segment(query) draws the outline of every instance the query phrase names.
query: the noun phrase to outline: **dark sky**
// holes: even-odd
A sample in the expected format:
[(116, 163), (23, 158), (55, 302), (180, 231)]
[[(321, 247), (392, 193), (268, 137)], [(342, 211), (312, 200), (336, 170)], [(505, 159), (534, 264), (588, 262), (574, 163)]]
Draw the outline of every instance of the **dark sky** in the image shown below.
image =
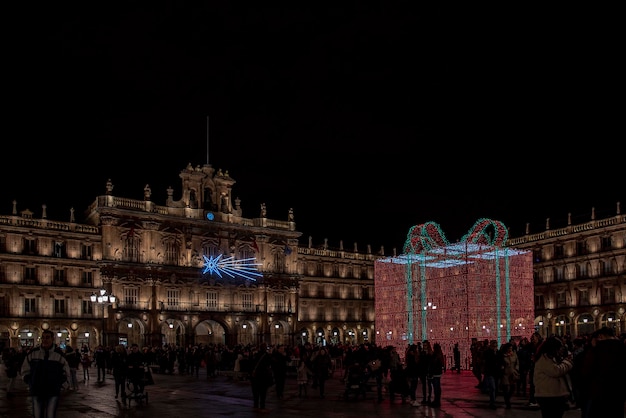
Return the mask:
[(593, 206), (598, 216), (614, 215), (616, 202), (624, 200), (623, 45), (611, 11), (599, 5), (565, 9), (522, 5), (498, 7), (419, 6), (411, 2), (370, 6), (348, 5), (239, 8), (219, 1), (193, 6), (179, 4), (117, 7), (107, 4), (32, 10), (18, 4), (5, 15), (4, 88), (1, 214), (10, 214), (14, 198), (19, 210), (30, 208), (40, 217), (42, 203), (48, 206), (48, 219), (68, 220), (71, 206), (79, 217), (112, 178), (117, 196), (142, 199), (144, 184), (150, 184), (156, 204), (164, 204), (168, 185), (181, 197), (180, 171), (188, 164), (201, 165), (207, 162), (207, 136), (210, 163), (235, 178), (234, 196), (241, 198), (244, 218), (258, 217), (260, 204), (266, 202), (269, 218), (285, 219), (291, 206), (305, 246), (310, 235), (317, 246), (327, 237), (331, 247), (371, 244), (373, 249), (402, 249), (409, 227), (431, 221), (439, 223), (450, 242), (460, 239), (480, 217), (503, 221), (512, 236), (521, 236), (528, 221), (532, 232), (542, 231), (549, 216), (553, 228), (564, 226), (570, 211), (574, 222), (588, 220)]

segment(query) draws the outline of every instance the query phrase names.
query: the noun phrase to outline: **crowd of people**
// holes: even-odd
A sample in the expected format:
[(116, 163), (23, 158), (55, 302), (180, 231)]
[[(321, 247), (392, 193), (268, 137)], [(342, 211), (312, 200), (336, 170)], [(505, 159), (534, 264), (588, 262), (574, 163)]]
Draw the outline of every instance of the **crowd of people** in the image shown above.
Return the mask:
[(512, 340), (498, 347), (496, 340), (472, 341), (472, 371), (478, 381), (476, 387), (488, 395), (490, 408), (495, 409), (498, 394), (502, 394), (506, 409), (511, 407), (511, 398), (515, 395), (528, 399), (527, 407), (535, 407), (541, 410), (542, 418), (561, 418), (567, 410), (572, 408), (580, 410), (581, 418), (624, 418), (624, 407), (626, 400), (626, 335), (616, 336), (613, 328), (603, 327), (590, 334), (572, 339), (568, 336), (560, 337), (553, 335), (545, 339), (537, 332), (516, 342)]
[[(266, 344), (229, 347), (222, 344), (201, 344), (184, 346), (166, 345), (161, 347), (117, 346), (113, 347), (99, 346), (92, 350), (84, 344), (80, 349), (66, 346), (63, 350), (54, 344), (54, 335), (44, 330), (40, 346), (18, 350), (6, 347), (2, 353), (2, 361), (8, 378), (7, 397), (15, 392), (15, 380), (20, 376), (29, 384), (35, 417), (43, 416), (54, 417), (61, 390), (80, 390), (78, 369), (83, 369), (83, 384), (90, 380), (89, 372), (95, 364), (97, 383), (103, 383), (110, 374), (115, 383), (115, 398), (125, 401), (128, 396), (126, 382), (131, 375), (140, 376), (147, 365), (159, 373), (198, 376), (201, 369), (206, 369), (206, 378), (210, 379), (225, 371), (230, 372), (234, 381), (250, 381), (252, 405), (258, 411), (266, 411), (266, 401), (270, 387), (278, 400), (284, 398), (288, 369), (293, 367), (299, 396), (308, 399), (310, 392), (322, 399), (326, 396), (326, 381), (340, 368), (342, 373), (338, 378), (346, 384), (346, 395), (356, 386), (356, 397), (368, 390), (374, 391), (377, 402), (400, 400), (401, 404), (424, 405), (439, 408), (442, 401), (441, 377), (446, 373), (446, 361), (440, 344), (426, 340), (402, 347), (380, 346), (372, 343), (320, 346), (308, 343), (295, 346)], [(520, 339), (512, 339), (500, 345), (494, 340), (472, 340), (470, 369), (477, 380), (476, 388), (485, 394), (491, 408), (498, 408), (498, 397), (502, 397), (504, 408), (511, 409), (513, 397), (527, 399), (526, 407), (540, 408), (543, 418), (560, 418), (569, 407), (581, 410), (581, 418), (609, 417), (623, 418), (626, 393), (626, 335), (616, 336), (613, 328), (603, 327), (592, 334), (575, 338), (551, 336), (544, 340), (538, 332)], [(460, 359), (456, 353), (450, 372), (460, 373)], [(137, 378), (137, 384), (141, 385), (142, 379)], [(401, 357), (398, 349), (404, 350)]]

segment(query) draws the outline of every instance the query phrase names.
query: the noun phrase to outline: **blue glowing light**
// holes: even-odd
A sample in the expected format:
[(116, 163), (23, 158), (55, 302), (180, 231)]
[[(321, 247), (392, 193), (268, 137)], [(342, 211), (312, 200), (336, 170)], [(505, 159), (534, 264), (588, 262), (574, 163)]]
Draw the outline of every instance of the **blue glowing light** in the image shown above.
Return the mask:
[(256, 266), (260, 266), (260, 263), (255, 263), (256, 258), (250, 258), (237, 260), (232, 257), (222, 258), (222, 253), (216, 257), (203, 255), (204, 262), (203, 273), (204, 274), (216, 275), (222, 278), (222, 273), (232, 278), (236, 277), (240, 277), (247, 280), (256, 281), (255, 277), (262, 277), (262, 273), (258, 272)]

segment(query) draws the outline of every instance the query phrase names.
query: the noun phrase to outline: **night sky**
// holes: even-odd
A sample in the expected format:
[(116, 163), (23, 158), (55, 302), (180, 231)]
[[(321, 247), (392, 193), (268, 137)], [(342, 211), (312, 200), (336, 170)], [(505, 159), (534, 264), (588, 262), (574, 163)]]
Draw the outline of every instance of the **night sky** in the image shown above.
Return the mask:
[(521, 5), (498, 7), (419, 6), (410, 2), (372, 6), (346, 5), (243, 8), (227, 2), (207, 2), (202, 6), (177, 4), (121, 7), (90, 3), (83, 8), (56, 4), (48, 10), (17, 4), (5, 16), (3, 146), (0, 174), (2, 179), (1, 215), (10, 215), (14, 198), (20, 211), (29, 207), (40, 218), (42, 204), (47, 204), (48, 219), (67, 220), (72, 206), (78, 219), (96, 196), (104, 194), (106, 179), (113, 180), (115, 196), (143, 199), (143, 186), (151, 184), (153, 202), (165, 204), (167, 186), (173, 187), (175, 200), (181, 198), (180, 170), (208, 162), (216, 169), (228, 170), (234, 181), (233, 196), (241, 198), (244, 218), (258, 217), (261, 203), (266, 203), (269, 218), (286, 220), (291, 207), (304, 245), (312, 235), (315, 247), (328, 238), (329, 247), (352, 249), (354, 243), (401, 252), (409, 227), (431, 221), (439, 223), (449, 241), (459, 240), (480, 217), (503, 221), (512, 237), (523, 235), (528, 221), (532, 232), (542, 232), (549, 217), (552, 229), (565, 225), (570, 211), (573, 223), (589, 220), (594, 206), (597, 218), (614, 215), (617, 200), (626, 205), (624, 181), (623, 48), (612, 11), (599, 6), (565, 9)]

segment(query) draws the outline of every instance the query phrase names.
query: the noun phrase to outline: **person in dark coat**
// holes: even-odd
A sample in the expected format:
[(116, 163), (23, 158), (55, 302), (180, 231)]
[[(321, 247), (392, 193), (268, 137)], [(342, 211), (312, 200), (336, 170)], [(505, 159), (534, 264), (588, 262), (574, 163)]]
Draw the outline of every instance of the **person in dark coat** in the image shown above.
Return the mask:
[(325, 384), (329, 377), (332, 366), (332, 360), (325, 347), (321, 347), (318, 351), (314, 356), (312, 360), (312, 369), (317, 379), (317, 382), (320, 398), (325, 398)]
[(615, 337), (614, 329), (607, 327), (603, 327), (592, 334), (592, 347), (588, 355), (583, 361), (581, 378), (588, 381), (587, 388), (591, 391), (585, 396), (589, 401), (589, 418), (623, 418), (626, 399), (626, 346), (624, 342)]
[(111, 359), (112, 371), (115, 383), (115, 399), (117, 399), (121, 391), (122, 402), (125, 402), (127, 397), (125, 389), (126, 385), (126, 381), (128, 374), (128, 362), (127, 364), (128, 357), (126, 349), (123, 345), (118, 345), (112, 354)]
[(8, 379), (6, 389), (7, 397), (11, 397), (15, 394), (13, 392), (15, 384), (15, 380), (17, 376), (23, 360), (22, 356), (13, 348), (6, 347), (3, 351), (2, 356), (2, 361), (4, 365), (6, 373)]
[(459, 375), (461, 372), (461, 355), (458, 343), (455, 343), (453, 348), (453, 352), (454, 366), (453, 370), (456, 370)]
[(79, 352), (75, 350), (69, 345), (66, 346), (65, 357), (67, 362), (70, 368), (69, 385), (69, 390), (78, 390), (78, 386), (77, 373), (78, 368), (81, 363), (81, 356)]
[(284, 345), (277, 345), (274, 349), (271, 354), (272, 362), (271, 367), (273, 372), (274, 378), (276, 395), (278, 399), (284, 399), (284, 392), (286, 380), (288, 364), (290, 360), (286, 353), (286, 349)]
[(483, 365), (485, 388), (489, 397), (489, 407), (492, 409), (496, 409), (495, 401), (499, 385), (499, 379), (501, 379), (503, 362), (501, 355), (498, 349), (498, 345), (497, 340), (490, 340), (488, 348), (483, 352)]
[(250, 375), (251, 384), (253, 399), (253, 408), (262, 412), (269, 412), (266, 408), (266, 404), (267, 392), (272, 383), (273, 377), (273, 373), (271, 368), (272, 364), (271, 357), (266, 344), (260, 344), (257, 351), (252, 358), (252, 369)]
[(106, 378), (106, 371), (107, 353), (102, 345), (99, 345), (94, 352), (94, 359), (96, 364), (97, 372), (97, 383), (104, 383)]

